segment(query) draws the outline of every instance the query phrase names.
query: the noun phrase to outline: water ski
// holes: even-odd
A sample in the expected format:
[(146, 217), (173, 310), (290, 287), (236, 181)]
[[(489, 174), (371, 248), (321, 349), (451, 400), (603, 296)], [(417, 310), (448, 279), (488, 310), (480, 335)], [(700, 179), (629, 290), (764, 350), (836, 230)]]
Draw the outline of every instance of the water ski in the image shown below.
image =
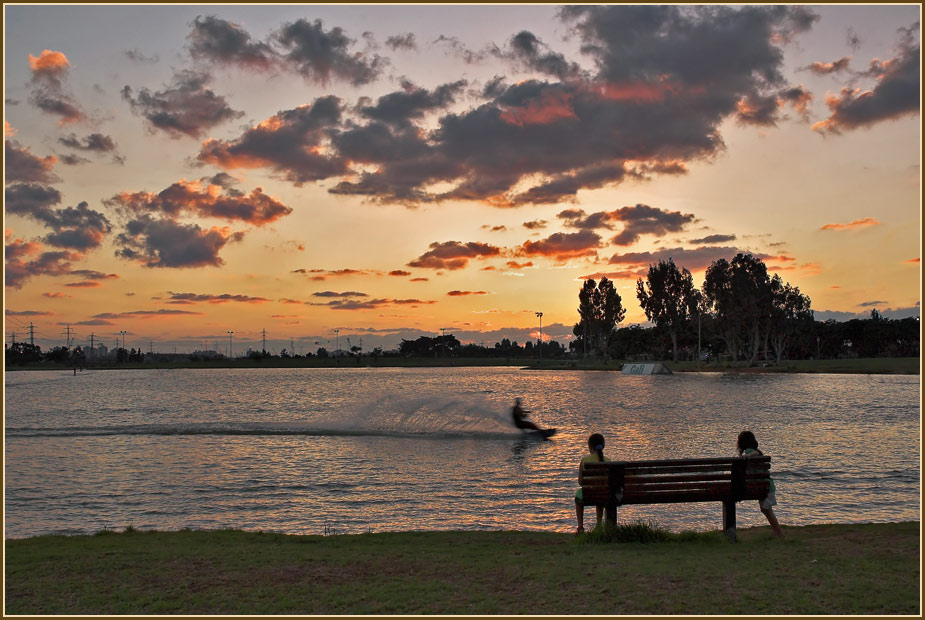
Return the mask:
[(545, 440), (557, 433), (557, 428), (550, 428), (548, 429), (526, 430), (524, 431), (527, 436), (539, 438)]

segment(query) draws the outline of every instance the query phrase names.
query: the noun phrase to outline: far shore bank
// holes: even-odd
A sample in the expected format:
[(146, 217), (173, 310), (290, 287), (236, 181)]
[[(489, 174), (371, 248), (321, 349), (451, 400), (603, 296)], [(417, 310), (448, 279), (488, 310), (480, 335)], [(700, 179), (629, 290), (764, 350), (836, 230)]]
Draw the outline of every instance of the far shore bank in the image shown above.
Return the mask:
[[(172, 369), (248, 369), (271, 368), (417, 368), (482, 367), (514, 367), (532, 370), (565, 370), (620, 371), (625, 363), (662, 363), (674, 372), (758, 373), (886, 374), (920, 375), (921, 357), (802, 360), (785, 360), (779, 363), (761, 362), (755, 366), (749, 366), (743, 362), (709, 362), (658, 360), (639, 361), (611, 360), (606, 362), (579, 360), (546, 360), (515, 358), (396, 358), (389, 357), (331, 358), (283, 358), (273, 357), (261, 359), (238, 358), (194, 361), (186, 360), (117, 364), (88, 364), (83, 370)], [(5, 366), (6, 371), (24, 371), (41, 370), (74, 371), (73, 365), (44, 363), (24, 366)]]
[(18, 615), (179, 614), (461, 614), (600, 615), (731, 614), (740, 615), (827, 614), (850, 615), (920, 614), (920, 523), (899, 523), (784, 526), (785, 539), (774, 539), (768, 527), (740, 529), (738, 543), (729, 543), (720, 532), (684, 535), (662, 542), (593, 543), (568, 533), (512, 531), (399, 532), (322, 536), (234, 531), (143, 531), (107, 532), (86, 536), (46, 536), (6, 541), (5, 613)]

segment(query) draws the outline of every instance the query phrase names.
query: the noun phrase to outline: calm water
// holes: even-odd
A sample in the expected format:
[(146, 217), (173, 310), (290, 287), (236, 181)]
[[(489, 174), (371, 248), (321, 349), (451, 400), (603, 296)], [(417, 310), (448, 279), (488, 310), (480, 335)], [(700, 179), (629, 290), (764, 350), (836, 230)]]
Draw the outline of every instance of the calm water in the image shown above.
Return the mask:
[[(735, 437), (746, 426), (754, 431), (764, 452), (771, 456), (779, 503), (776, 511), (783, 524), (902, 521), (920, 519), (920, 385), (919, 376), (678, 374), (667, 376), (623, 376), (617, 373), (533, 371), (505, 368), (347, 369), (169, 370), (5, 373), (5, 537), (12, 538), (55, 532), (91, 533), (104, 528), (224, 528), (321, 534), (327, 526), (341, 533), (402, 530), (489, 529), (572, 530), (577, 467), (590, 431), (605, 433), (609, 458), (630, 460), (734, 455)], [(673, 530), (720, 528), (720, 504), (622, 507), (620, 520), (648, 519)], [(552, 441), (525, 440), (507, 424), (507, 410), (514, 395), (522, 396), (540, 425), (559, 427)], [(738, 509), (740, 526), (766, 524), (753, 501)]]

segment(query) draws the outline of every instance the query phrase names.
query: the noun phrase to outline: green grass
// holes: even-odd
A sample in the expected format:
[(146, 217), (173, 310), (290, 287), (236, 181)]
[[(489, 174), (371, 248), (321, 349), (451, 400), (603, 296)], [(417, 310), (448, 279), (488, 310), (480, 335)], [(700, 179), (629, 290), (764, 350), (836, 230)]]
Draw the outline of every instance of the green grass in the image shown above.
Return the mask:
[[(772, 539), (769, 527), (739, 530), (739, 542), (733, 545), (718, 533), (670, 535), (664, 542), (625, 542), (606, 544), (587, 535), (534, 532), (413, 532), (326, 536), (301, 536), (233, 531), (109, 532), (94, 536), (51, 536), (6, 541), (6, 613), (15, 614), (619, 614), (919, 614), (920, 528), (917, 523), (785, 527), (786, 539)], [(635, 526), (636, 539), (645, 526)]]

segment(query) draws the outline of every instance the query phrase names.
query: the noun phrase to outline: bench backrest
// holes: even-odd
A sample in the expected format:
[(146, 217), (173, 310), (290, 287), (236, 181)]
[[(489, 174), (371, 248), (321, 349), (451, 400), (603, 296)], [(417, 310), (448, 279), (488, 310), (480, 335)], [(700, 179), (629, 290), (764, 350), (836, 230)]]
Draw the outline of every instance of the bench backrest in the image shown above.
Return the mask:
[(615, 493), (617, 505), (764, 499), (770, 489), (770, 456), (747, 458), (711, 458), (646, 461), (616, 461), (585, 464), (582, 487), (584, 504), (606, 505), (611, 493)]

